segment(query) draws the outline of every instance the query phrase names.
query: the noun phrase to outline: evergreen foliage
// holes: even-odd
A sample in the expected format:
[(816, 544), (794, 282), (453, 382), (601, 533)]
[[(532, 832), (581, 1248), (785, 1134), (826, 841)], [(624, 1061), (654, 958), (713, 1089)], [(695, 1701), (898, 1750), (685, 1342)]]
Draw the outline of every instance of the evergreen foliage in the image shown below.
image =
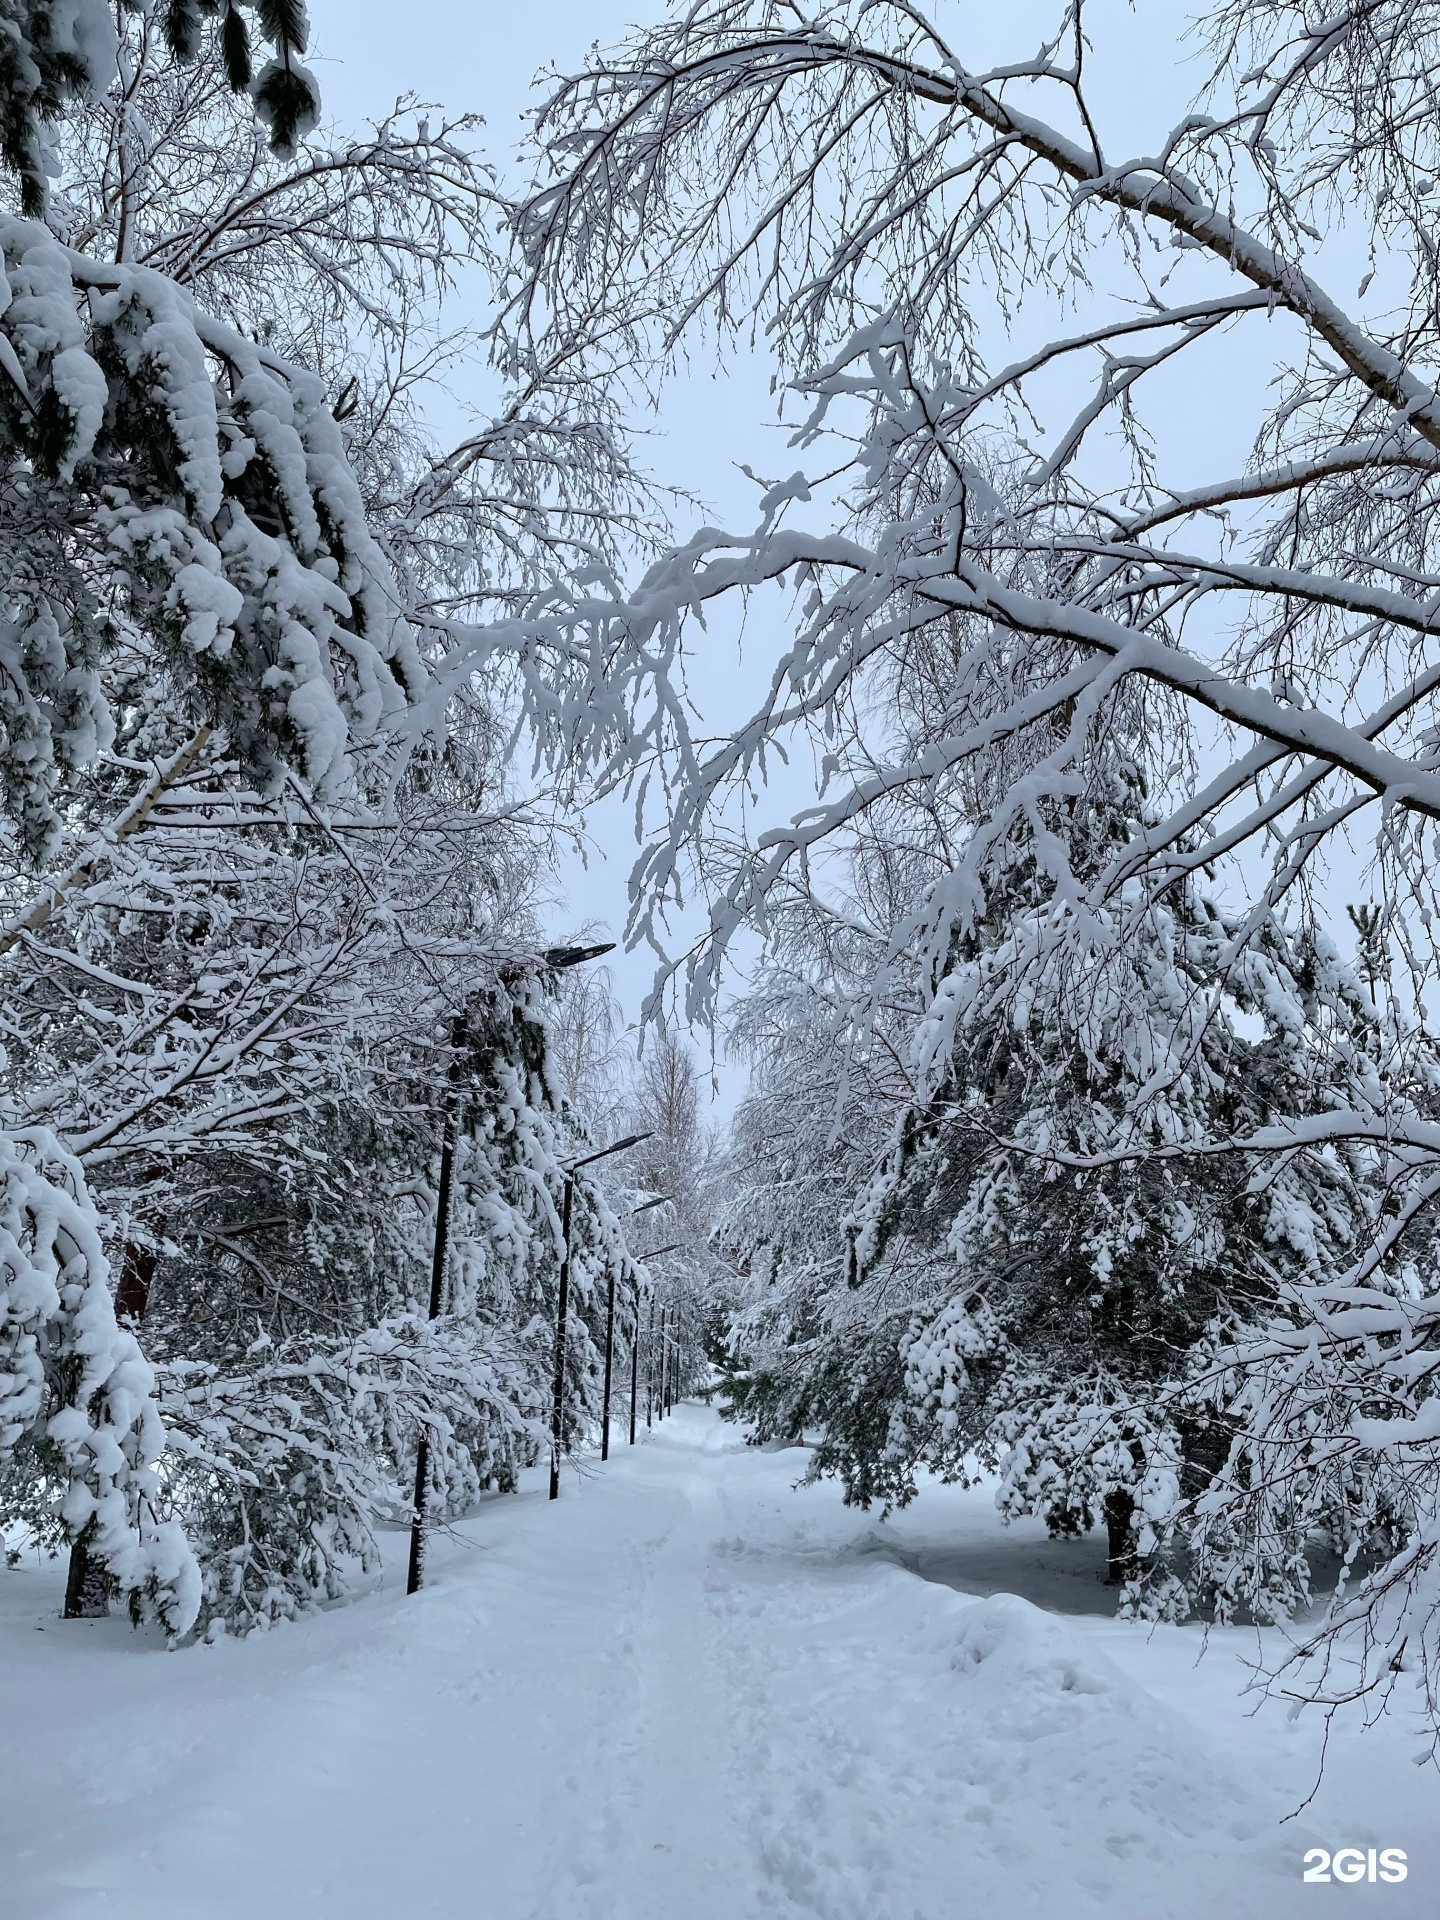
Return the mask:
[[(6, 0), (0, 37), (0, 159), (19, 182), (23, 212), (31, 218), (42, 215), (47, 201), (47, 164), (54, 127), (74, 111), (76, 101), (102, 92), (115, 80), (120, 41), (111, 0)], [(207, 33), (215, 35), (229, 86), (237, 92), (248, 92), (277, 152), (289, 153), (318, 120), (319, 96), (314, 76), (300, 63), (308, 42), (308, 24), (303, 0), (163, 0), (159, 10), (165, 42), (177, 61), (190, 62), (202, 54)], [(274, 53), (257, 74), (253, 59), (255, 31)], [(121, 14), (150, 12), (141, 0), (122, 0)]]
[[(778, 1218), (775, 1245), (802, 1244), (810, 1262), (777, 1262), (736, 1332), (738, 1404), (765, 1434), (819, 1433), (813, 1471), (838, 1473), (850, 1500), (906, 1504), (920, 1466), (962, 1479), (982, 1464), (997, 1471), (1003, 1511), (1042, 1513), (1057, 1533), (1104, 1524), (1126, 1607), (1172, 1614), (1216, 1595), (1213, 1559), (1191, 1561), (1182, 1524), (1224, 1460), (1234, 1415), (1186, 1386), (1224, 1331), (1274, 1313), (1297, 1286), (1335, 1283), (1367, 1242), (1383, 1195), (1375, 1157), (1359, 1146), (1293, 1157), (1258, 1182), (1226, 1143), (1386, 1095), (1381, 1062), (1393, 1056), (1368, 997), (1321, 933), (1290, 934), (1276, 922), (1248, 941), (1191, 879), (1148, 901), (1134, 888), (1072, 939), (1067, 906), (1037, 857), (1036, 836), (1021, 830), (991, 850), (981, 911), (955, 946), (918, 1037), (920, 1098), (903, 1098), (889, 1144), (870, 1163), (827, 1271), (792, 1186), (794, 1163), (755, 1165), (734, 1214)], [(1049, 827), (1066, 841), (1067, 871), (1083, 879), (1144, 830), (1134, 771), (1112, 766)], [(777, 1051), (757, 1103), (791, 1117), (814, 1097), (793, 1084), (795, 1054)], [(1309, 1523), (1348, 1538), (1355, 1524), (1340, 1502)], [(1292, 1531), (1282, 1552), (1304, 1554)]]

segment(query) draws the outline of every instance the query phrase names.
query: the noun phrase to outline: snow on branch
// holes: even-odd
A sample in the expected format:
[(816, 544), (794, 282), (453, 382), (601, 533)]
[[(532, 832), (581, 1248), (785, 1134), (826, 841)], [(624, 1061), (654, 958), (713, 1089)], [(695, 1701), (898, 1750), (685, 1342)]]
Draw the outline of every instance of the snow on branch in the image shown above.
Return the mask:
[(152, 1613), (177, 1635), (191, 1628), (200, 1606), (200, 1578), (192, 1550), (174, 1519), (155, 1470), (164, 1445), (154, 1372), (131, 1333), (118, 1328), (96, 1219), (78, 1163), (43, 1129), (0, 1133), (0, 1440), (4, 1456), (46, 1415), (35, 1444), (62, 1489), (62, 1519), (127, 1596), (136, 1619)]
[[(746, 1176), (768, 1234), (756, 1270), (788, 1281), (736, 1327), (762, 1357), (743, 1391), (777, 1432), (810, 1416), (829, 1423), (826, 1461), (859, 1497), (909, 1497), (915, 1458), (961, 1473), (967, 1447), (1008, 1444), (1012, 1492), (1063, 1526), (1104, 1518), (1127, 1605), (1181, 1607), (1168, 1549), (1191, 1498), (1198, 1583), (1216, 1604), (1279, 1617), (1304, 1598), (1307, 1526), (1380, 1563), (1316, 1636), (1298, 1691), (1327, 1699), (1352, 1628), (1364, 1646), (1363, 1696), (1416, 1655), (1434, 1712), (1436, 1059), (1423, 1008), (1436, 980), (1435, 822), (1440, 819), (1440, 346), (1433, 220), (1440, 37), (1432, 8), (1377, 0), (1330, 10), (1219, 0), (1200, 25), (1212, 62), (1199, 95), (1132, 146), (1091, 85), (1093, 21), (1067, 7), (1041, 50), (983, 71), (936, 12), (903, 0), (718, 0), (652, 27), (558, 83), (533, 118), (535, 188), (519, 216), (510, 327), (537, 354), (603, 307), (612, 326), (595, 364), (658, 384), (696, 327), (771, 345), (802, 470), (747, 537), (702, 530), (626, 593), (551, 595), (505, 626), (448, 629), (457, 660), (508, 657), (543, 759), (637, 802), (630, 936), (664, 948), (671, 917), (698, 890), (705, 924), (678, 959), (693, 1014), (717, 1015), (728, 954), (744, 931), (761, 937), (770, 1113), (748, 1113)], [(747, 661), (769, 643), (762, 692), (739, 722), (706, 739), (684, 698), (694, 634), (727, 600), (749, 607)], [(1327, 883), (1365, 858), (1367, 992), (1336, 951)], [(815, 1213), (826, 1180), (802, 1169), (791, 1142), (832, 1143), (859, 1187), (844, 1249)], [(1232, 396), (1249, 447), (1205, 472), (1217, 382)], [(783, 809), (765, 793), (772, 762), (814, 765), (814, 801)], [(1349, 304), (1335, 290), (1343, 240), (1368, 246), (1370, 271)], [(850, 1076), (884, 1092), (881, 1118), (855, 1112)], [(1231, 368), (1269, 374), (1262, 399)]]
[(398, 613), (390, 573), (370, 533), (342, 439), (319, 380), (196, 310), (189, 295), (149, 268), (106, 267), (61, 247), (41, 225), (11, 219), (0, 224), (4, 279), (0, 292), (0, 439), (8, 445), (8, 485), (18, 508), (52, 530), (53, 544), (38, 551), (11, 586), (6, 628), (8, 732), (26, 751), (6, 754), (6, 778), (38, 848), (53, 834), (52, 794), (63, 767), (81, 765), (109, 738), (112, 723), (98, 671), (105, 642), (84, 573), (98, 554), (131, 617), (156, 634), (200, 724), (221, 725), (255, 774), (270, 782), (294, 764), (321, 795), (344, 787), (350, 744), (374, 738), (422, 692), (426, 675)]

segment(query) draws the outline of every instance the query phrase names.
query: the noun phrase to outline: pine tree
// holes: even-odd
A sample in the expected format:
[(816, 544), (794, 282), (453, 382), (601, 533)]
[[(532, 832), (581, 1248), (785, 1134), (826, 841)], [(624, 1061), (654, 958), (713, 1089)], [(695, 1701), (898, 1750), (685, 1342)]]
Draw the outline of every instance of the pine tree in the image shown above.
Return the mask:
[[(1379, 1196), (1365, 1155), (1297, 1155), (1254, 1190), (1246, 1163), (1222, 1151), (1234, 1138), (1379, 1091), (1380, 1034), (1369, 999), (1323, 937), (1273, 925), (1247, 943), (1191, 879), (1148, 901), (1133, 890), (1110, 913), (1074, 926), (1025, 830), (998, 848), (972, 929), (956, 941), (921, 1036), (923, 1096), (904, 1106), (891, 1142), (850, 1211), (847, 1276), (793, 1287), (779, 1312), (786, 1336), (746, 1381), (747, 1400), (774, 1427), (821, 1429), (815, 1471), (838, 1473), (852, 1500), (906, 1503), (921, 1465), (961, 1478), (979, 1461), (999, 1470), (1002, 1511), (1042, 1513), (1057, 1533), (1104, 1525), (1111, 1573), (1129, 1607), (1182, 1612), (1190, 1601), (1167, 1553), (1182, 1510), (1223, 1460), (1228, 1436), (1184, 1395), (1186, 1369), (1218, 1328), (1254, 1318), (1291, 1280), (1339, 1275), (1367, 1234)], [(1105, 771), (1053, 824), (1079, 877), (1112, 859), (1142, 826), (1134, 773)]]
[[(47, 195), (46, 161), (52, 127), (74, 110), (76, 102), (104, 89), (114, 80), (119, 39), (114, 9), (108, 0), (8, 0), (0, 40), (0, 160), (19, 179), (23, 212), (32, 219), (44, 211)], [(165, 39), (177, 60), (191, 61), (201, 53), (207, 32), (214, 35), (230, 87), (249, 93), (277, 151), (290, 151), (318, 119), (319, 99), (315, 78), (301, 63), (309, 30), (303, 0), (163, 0), (158, 10)], [(256, 73), (253, 36), (256, 29), (274, 56)], [(122, 11), (141, 10), (129, 0)]]

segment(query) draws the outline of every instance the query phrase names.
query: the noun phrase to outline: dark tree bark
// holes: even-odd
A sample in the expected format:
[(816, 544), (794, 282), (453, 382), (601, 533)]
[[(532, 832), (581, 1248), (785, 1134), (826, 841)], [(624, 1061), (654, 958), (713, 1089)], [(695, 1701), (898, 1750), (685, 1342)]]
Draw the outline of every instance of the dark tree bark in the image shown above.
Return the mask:
[(1132, 1495), (1124, 1489), (1113, 1489), (1105, 1496), (1104, 1507), (1107, 1536), (1107, 1584), (1123, 1584), (1138, 1573), (1138, 1558), (1133, 1520), (1135, 1502)]
[[(94, 1524), (92, 1520), (72, 1543), (68, 1568), (63, 1617), (67, 1619), (107, 1617), (114, 1581), (88, 1550)], [(138, 1327), (144, 1318), (158, 1261), (157, 1247), (126, 1241), (114, 1303), (117, 1320)]]
[(138, 1326), (144, 1318), (158, 1260), (158, 1250), (152, 1245), (143, 1246), (128, 1240), (124, 1249), (120, 1276), (115, 1295), (115, 1310), (118, 1320), (127, 1320)]
[(93, 1534), (94, 1524), (92, 1519), (72, 1544), (68, 1569), (63, 1618), (68, 1619), (108, 1617), (109, 1600), (113, 1585), (111, 1577), (100, 1562), (89, 1553), (89, 1542)]

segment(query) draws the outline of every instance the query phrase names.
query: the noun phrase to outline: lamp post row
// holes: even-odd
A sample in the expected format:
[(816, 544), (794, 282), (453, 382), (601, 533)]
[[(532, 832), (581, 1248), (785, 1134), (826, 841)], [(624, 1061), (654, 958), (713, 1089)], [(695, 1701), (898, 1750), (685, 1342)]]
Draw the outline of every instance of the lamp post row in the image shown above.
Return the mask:
[[(572, 1162), (565, 1170), (562, 1209), (562, 1242), (555, 1339), (549, 1499), (557, 1499), (562, 1445), (565, 1367), (568, 1318), (572, 1217), (575, 1176), (580, 1169), (651, 1138), (648, 1132), (630, 1136)], [(452, 1202), (455, 1152), (458, 1129), (462, 1048), (467, 1020), (463, 1010), (452, 1016), (447, 1100), (444, 1111), (428, 1318), (437, 1319), (443, 1304)], [(428, 1434), (422, 1432), (418, 1445), (407, 1584), (408, 1595), (418, 1591), (423, 1580), (430, 1451)], [(608, 1459), (613, 1359), (615, 1283), (613, 1272), (608, 1281), (601, 1459)], [(556, 972), (593, 960), (614, 949), (612, 943), (554, 947), (540, 957)], [(635, 1444), (637, 1416), (640, 1294), (637, 1272), (631, 1358), (629, 1442)], [(650, 1427), (654, 1404), (654, 1297), (652, 1293), (646, 1425)], [(665, 1316), (662, 1308), (661, 1414), (663, 1418), (668, 1370), (665, 1349)], [(637, 1214), (666, 1203), (670, 1196), (657, 1196), (633, 1211)], [(644, 1255), (649, 1259), (674, 1250), (675, 1243)]]
[[(566, 1169), (562, 1215), (562, 1248), (555, 1338), (549, 1499), (558, 1499), (563, 1429), (564, 1386), (570, 1274), (572, 1209), (575, 1175), (581, 1168), (637, 1145), (651, 1137), (649, 1132), (632, 1135), (572, 1162)], [(607, 1334), (606, 1397), (608, 1403), (613, 1335), (613, 1277), (610, 1287), (611, 1327)]]
[[(649, 1132), (630, 1136), (573, 1162), (565, 1170), (562, 1209), (562, 1248), (555, 1339), (549, 1499), (558, 1499), (563, 1433), (564, 1390), (574, 1186), (576, 1173), (583, 1167), (644, 1142)], [(448, 1251), (458, 1113), (454, 1093), (459, 1077), (459, 1051), (464, 1025), (463, 1016), (456, 1016), (452, 1033), (451, 1092), (443, 1128), (428, 1318), (435, 1319), (442, 1309)], [(422, 1432), (418, 1447), (406, 1594), (417, 1592), (423, 1583), (425, 1518), (428, 1501), (429, 1440)], [(608, 1461), (613, 1371), (615, 1280), (613, 1271), (608, 1281), (601, 1458)], [(640, 1293), (637, 1273), (635, 1292), (635, 1322), (632, 1335), (628, 1442), (635, 1445), (637, 1425)], [(673, 1386), (666, 1330), (666, 1311), (661, 1308), (660, 1418), (673, 1408)], [(654, 1335), (654, 1295), (651, 1302), (646, 1426), (650, 1427), (655, 1406)], [(679, 1247), (680, 1242), (649, 1250), (641, 1259), (654, 1259)], [(671, 1196), (658, 1196), (633, 1211), (638, 1214), (667, 1203)]]

